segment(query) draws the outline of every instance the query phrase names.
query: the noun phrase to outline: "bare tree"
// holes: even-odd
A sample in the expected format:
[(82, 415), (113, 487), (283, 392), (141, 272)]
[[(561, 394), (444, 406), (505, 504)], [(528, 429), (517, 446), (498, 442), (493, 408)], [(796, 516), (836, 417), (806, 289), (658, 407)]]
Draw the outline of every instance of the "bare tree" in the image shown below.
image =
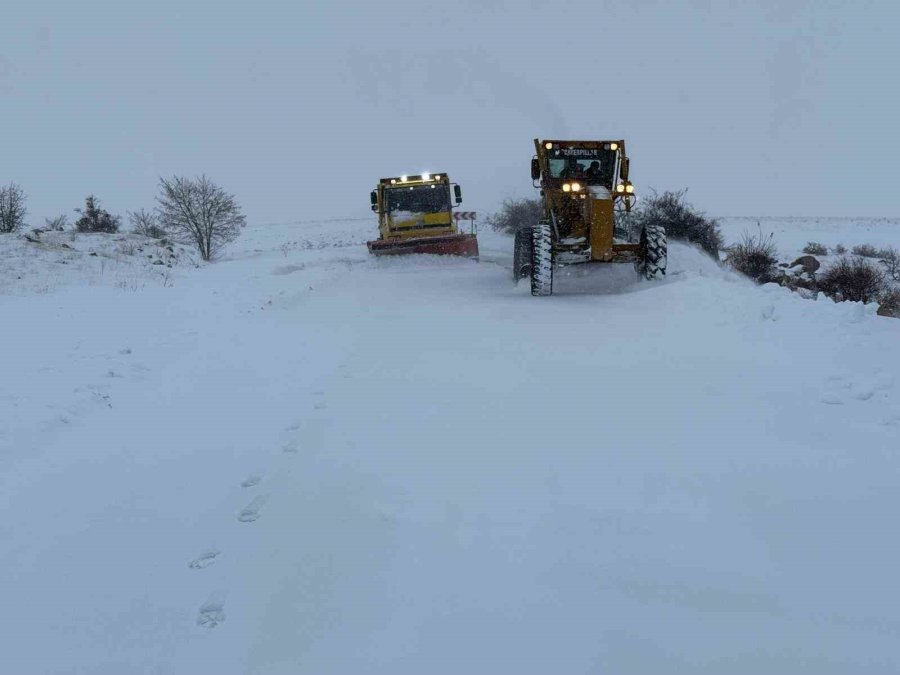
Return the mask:
[(210, 261), (222, 247), (236, 238), (245, 224), (245, 218), (235, 198), (216, 185), (207, 176), (203, 175), (194, 179), (176, 176), (169, 179), (160, 178), (160, 193), (157, 199), (158, 204), (157, 211), (160, 225), (178, 239), (196, 245), (203, 260)]
[(22, 188), (16, 184), (11, 182), (8, 186), (4, 186), (0, 187), (0, 233), (10, 233), (19, 229), (24, 226), (24, 219), (28, 211), (25, 206), (26, 196)]
[(133, 228), (134, 232), (141, 235), (157, 239), (163, 238), (166, 234), (165, 230), (159, 225), (159, 221), (156, 213), (143, 209), (133, 212), (128, 212), (128, 216)]

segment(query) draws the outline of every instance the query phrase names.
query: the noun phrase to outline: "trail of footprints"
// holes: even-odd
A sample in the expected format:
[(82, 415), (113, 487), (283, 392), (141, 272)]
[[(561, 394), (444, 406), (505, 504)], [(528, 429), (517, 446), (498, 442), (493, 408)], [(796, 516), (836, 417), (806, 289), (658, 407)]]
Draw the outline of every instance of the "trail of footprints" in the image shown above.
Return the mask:
[[(222, 593), (216, 591), (198, 609), (196, 624), (201, 627), (211, 629), (224, 622), (225, 618), (224, 605), (224, 597)], [(268, 499), (266, 495), (255, 495), (236, 515), (236, 520), (241, 523), (252, 523), (260, 518), (262, 509)], [(188, 563), (189, 568), (197, 570), (204, 569), (214, 564), (222, 554), (220, 550), (210, 547)], [(259, 473), (252, 473), (242, 480), (240, 484), (242, 488), (248, 489), (257, 487), (263, 480), (263, 475)], [(300, 448), (300, 441), (294, 437), (283, 446), (283, 452), (290, 454), (297, 453)], [(286, 429), (287, 433), (293, 436), (301, 427), (300, 422), (295, 422)], [(314, 407), (317, 411), (322, 409), (326, 406), (319, 400)], [(318, 399), (325, 392), (313, 392)]]

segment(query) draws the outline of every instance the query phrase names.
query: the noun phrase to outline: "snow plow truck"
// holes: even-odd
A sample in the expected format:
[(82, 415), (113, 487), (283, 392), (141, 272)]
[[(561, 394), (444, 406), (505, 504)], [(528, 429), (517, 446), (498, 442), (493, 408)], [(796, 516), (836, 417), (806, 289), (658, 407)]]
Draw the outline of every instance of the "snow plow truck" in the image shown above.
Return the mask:
[(567, 141), (534, 139), (536, 153), (531, 162), (531, 176), (542, 197), (542, 217), (536, 225), (521, 227), (515, 234), (513, 275), (516, 282), (522, 278), (530, 278), (532, 296), (552, 295), (554, 274), (558, 267), (569, 264), (631, 262), (642, 276), (651, 279), (665, 275), (667, 258), (666, 228), (649, 224), (639, 234), (630, 232), (626, 216), (631, 210), (636, 198), (629, 176), (629, 162), (623, 140), (593, 141)]
[(378, 214), (379, 239), (367, 242), (369, 253), (376, 255), (391, 255), (416, 253), (465, 256), (477, 259), (479, 251), (475, 232), (460, 233), (453, 217), (452, 209), (463, 201), (459, 184), (451, 183), (446, 173), (408, 175), (380, 179), (375, 190), (370, 193), (371, 209)]

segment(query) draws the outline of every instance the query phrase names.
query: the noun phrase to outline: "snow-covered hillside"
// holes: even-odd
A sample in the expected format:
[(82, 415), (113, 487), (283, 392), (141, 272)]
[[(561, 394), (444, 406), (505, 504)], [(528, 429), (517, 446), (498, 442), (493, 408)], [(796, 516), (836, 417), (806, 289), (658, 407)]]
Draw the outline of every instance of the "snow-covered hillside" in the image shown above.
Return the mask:
[[(363, 245), (375, 228), (368, 220), (251, 226), (215, 265), (175, 267), (165, 283), (98, 283), (96, 276), (72, 274), (43, 289), (30, 282), (0, 296), (4, 338), (0, 358), (0, 615), (3, 673), (208, 673), (886, 673), (900, 671), (900, 604), (895, 579), (900, 553), (894, 532), (900, 501), (900, 321), (875, 316), (873, 306), (804, 300), (784, 289), (753, 286), (687, 246), (671, 244), (669, 276), (661, 283), (637, 282), (627, 266), (572, 269), (558, 284), (559, 295), (538, 299), (511, 283), (509, 237), (482, 232), (482, 262), (421, 256), (372, 260)], [(801, 239), (831, 240), (810, 230)]]

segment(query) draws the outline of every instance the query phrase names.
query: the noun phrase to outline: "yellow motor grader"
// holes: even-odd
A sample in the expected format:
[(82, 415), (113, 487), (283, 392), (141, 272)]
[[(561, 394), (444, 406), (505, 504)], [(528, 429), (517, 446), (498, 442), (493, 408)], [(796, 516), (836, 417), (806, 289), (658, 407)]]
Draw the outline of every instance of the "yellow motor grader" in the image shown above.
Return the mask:
[(536, 154), (531, 163), (531, 175), (542, 195), (543, 215), (538, 224), (521, 228), (515, 233), (514, 280), (530, 276), (532, 296), (552, 295), (554, 271), (557, 266), (593, 262), (631, 262), (643, 277), (650, 279), (665, 275), (667, 258), (666, 232), (662, 226), (648, 225), (632, 240), (631, 233), (617, 228), (617, 223), (626, 220), (620, 216), (630, 212), (636, 197), (629, 176), (629, 164), (624, 141), (571, 141), (534, 139)]
[(462, 202), (461, 186), (451, 183), (446, 173), (426, 174), (381, 178), (376, 188), (370, 194), (371, 207), (378, 215), (379, 239), (367, 242), (369, 252), (375, 255), (422, 253), (444, 255), (454, 255), (477, 258), (479, 251), (474, 229), (469, 233), (459, 233), (452, 211), (451, 188), (456, 206)]

